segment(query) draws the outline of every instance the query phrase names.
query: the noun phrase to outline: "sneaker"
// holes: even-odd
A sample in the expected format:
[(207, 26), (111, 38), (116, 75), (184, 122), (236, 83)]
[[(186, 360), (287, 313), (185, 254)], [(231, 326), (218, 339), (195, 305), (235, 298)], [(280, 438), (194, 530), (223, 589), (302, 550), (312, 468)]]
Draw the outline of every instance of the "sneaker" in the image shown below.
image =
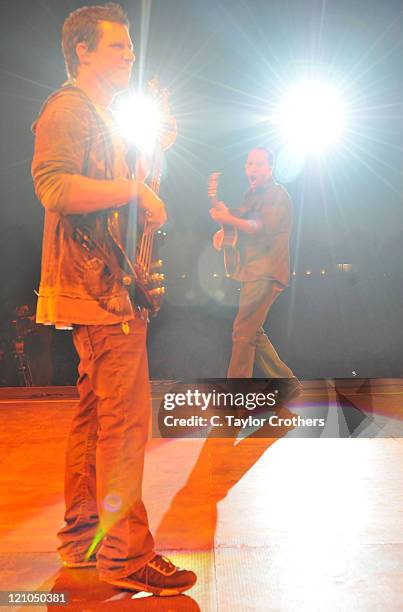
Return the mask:
[(92, 567), (96, 567), (97, 561), (95, 553), (86, 560), (78, 561), (71, 561), (63, 560), (63, 563), (64, 567), (72, 569), (83, 569)]
[(149, 592), (159, 596), (175, 596), (192, 587), (195, 583), (197, 578), (194, 572), (176, 567), (168, 558), (160, 555), (155, 555), (154, 558), (138, 570), (127, 577), (105, 581), (110, 584), (128, 590)]

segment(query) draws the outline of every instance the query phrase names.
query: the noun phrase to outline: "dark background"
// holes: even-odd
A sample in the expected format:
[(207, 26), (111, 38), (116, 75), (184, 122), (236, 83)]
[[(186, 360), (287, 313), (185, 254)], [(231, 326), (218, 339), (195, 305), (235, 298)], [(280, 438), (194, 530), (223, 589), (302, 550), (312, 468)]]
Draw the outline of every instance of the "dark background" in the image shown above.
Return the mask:
[[(228, 203), (238, 205), (246, 188), (242, 169), (248, 148), (265, 143), (279, 153), (282, 143), (264, 119), (285, 89), (302, 75), (312, 74), (339, 84), (348, 105), (349, 125), (344, 141), (324, 157), (308, 159), (301, 174), (287, 185), (295, 206), (292, 283), (273, 308), (266, 326), (281, 355), (301, 378), (334, 377), (393, 377), (402, 375), (403, 240), (402, 171), (403, 15), (401, 1), (343, 0), (230, 0), (216, 1), (155, 0), (151, 2), (121, 1), (130, 16), (136, 55), (134, 85), (158, 72), (171, 92), (171, 104), (181, 129), (176, 145), (168, 154), (162, 193), (171, 214), (164, 246), (168, 294), (159, 318), (152, 323), (149, 340), (151, 373), (154, 378), (225, 375), (238, 287), (224, 277), (220, 254), (213, 253), (208, 243), (215, 227), (208, 217), (207, 174), (218, 167), (223, 172), (221, 194)], [(30, 174), (33, 138), (29, 128), (45, 98), (66, 79), (60, 47), (60, 29), (67, 14), (84, 3), (62, 0), (17, 0), (0, 4), (0, 88), (1, 112), (0, 167), (1, 196), (0, 217), (0, 384), (19, 384), (14, 361), (15, 314), (15, 308), (26, 303), (33, 311), (39, 275), (43, 212), (33, 193)], [(32, 365), (35, 383), (71, 384), (75, 377), (75, 359), (68, 333), (52, 332), (48, 336), (26, 319), (25, 343)], [(339, 263), (351, 263), (350, 271), (339, 271)]]

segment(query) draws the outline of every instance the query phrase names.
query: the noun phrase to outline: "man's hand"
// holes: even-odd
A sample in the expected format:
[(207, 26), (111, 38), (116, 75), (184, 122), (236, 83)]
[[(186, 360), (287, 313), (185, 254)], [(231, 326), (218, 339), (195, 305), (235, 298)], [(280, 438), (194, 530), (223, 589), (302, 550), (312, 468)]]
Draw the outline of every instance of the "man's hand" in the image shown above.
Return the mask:
[(229, 211), (229, 209), (225, 206), (224, 202), (219, 202), (219, 208), (210, 208), (210, 214), (211, 218), (222, 225), (227, 224), (231, 224), (233, 220), (233, 215)]
[(146, 217), (151, 229), (158, 229), (166, 222), (167, 218), (166, 209), (164, 203), (160, 199), (150, 188), (143, 184), (143, 187), (140, 199), (140, 205), (145, 211)]
[(223, 237), (224, 239), (224, 233), (223, 229), (220, 229), (214, 234), (212, 239), (214, 248), (218, 251), (221, 251), (222, 247)]

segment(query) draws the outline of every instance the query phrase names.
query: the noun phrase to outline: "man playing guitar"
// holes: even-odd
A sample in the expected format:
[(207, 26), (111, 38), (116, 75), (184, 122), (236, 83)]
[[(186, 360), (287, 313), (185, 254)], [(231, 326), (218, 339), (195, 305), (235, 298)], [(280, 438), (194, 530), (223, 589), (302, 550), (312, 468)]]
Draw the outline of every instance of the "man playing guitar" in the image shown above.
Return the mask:
[(210, 212), (211, 217), (224, 227), (213, 236), (213, 244), (217, 250), (221, 250), (225, 234), (225, 226), (231, 226), (237, 230), (238, 236), (236, 247), (238, 254), (237, 264), (230, 274), (232, 278), (241, 282), (239, 309), (233, 325), (233, 337), (232, 352), (227, 377), (232, 378), (252, 378), (255, 361), (267, 378), (283, 378), (290, 379), (288, 393), (299, 391), (300, 383), (291, 370), (280, 358), (264, 331), (263, 326), (271, 306), (289, 282), (289, 237), (292, 225), (292, 206), (290, 198), (286, 190), (274, 181), (272, 176), (273, 156), (271, 151), (262, 147), (256, 147), (249, 152), (246, 163), (246, 175), (250, 186), (241, 208), (235, 211), (230, 211), (223, 202), (214, 202)]
[[(156, 554), (141, 494), (145, 444), (147, 439), (150, 401), (146, 345), (147, 315), (130, 299), (125, 276), (120, 277), (113, 221), (120, 217), (126, 222), (118, 228), (120, 244), (133, 246), (132, 232), (137, 228), (137, 208), (147, 212), (148, 228), (159, 228), (166, 220), (165, 204), (141, 181), (133, 177), (127, 162), (127, 149), (109, 107), (114, 95), (128, 86), (134, 58), (128, 19), (118, 4), (83, 7), (70, 14), (64, 23), (62, 45), (69, 81), (46, 101), (34, 126), (35, 144), (32, 171), (36, 193), (45, 209), (41, 279), (36, 322), (73, 330), (73, 339), (80, 358), (78, 383), (79, 401), (74, 413), (67, 447), (65, 485), (65, 522), (58, 534), (60, 555), (66, 567), (84, 568), (97, 565), (100, 579), (120, 588), (163, 595), (175, 595), (191, 587), (197, 579), (193, 572), (177, 568), (166, 558)], [(130, 257), (134, 249), (125, 249)]]

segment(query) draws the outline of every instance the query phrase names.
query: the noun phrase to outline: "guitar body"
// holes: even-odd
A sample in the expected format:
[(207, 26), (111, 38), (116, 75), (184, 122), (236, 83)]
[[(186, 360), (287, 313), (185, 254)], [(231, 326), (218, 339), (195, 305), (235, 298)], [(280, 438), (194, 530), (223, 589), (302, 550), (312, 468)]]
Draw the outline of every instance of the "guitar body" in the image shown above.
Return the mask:
[(222, 247), (224, 254), (224, 264), (225, 270), (227, 275), (232, 276), (235, 272), (238, 267), (240, 262), (240, 258), (239, 251), (237, 247), (238, 234), (238, 230), (232, 226), (223, 226), (223, 236)]
[[(129, 245), (126, 239), (123, 245), (121, 228), (126, 228), (125, 236), (134, 238), (139, 231), (132, 225), (138, 221), (129, 217), (133, 207), (129, 206), (112, 213), (108, 218), (108, 231), (113, 240), (120, 267), (120, 281), (126, 288), (133, 305), (141, 309), (144, 308), (148, 310), (151, 316), (155, 316), (160, 309), (165, 290), (163, 286), (164, 275), (161, 273), (162, 261), (155, 256), (156, 246), (154, 236), (145, 234), (146, 228), (137, 239), (138, 248), (135, 243)], [(148, 245), (150, 260), (148, 268), (139, 256), (139, 251), (142, 244)]]

